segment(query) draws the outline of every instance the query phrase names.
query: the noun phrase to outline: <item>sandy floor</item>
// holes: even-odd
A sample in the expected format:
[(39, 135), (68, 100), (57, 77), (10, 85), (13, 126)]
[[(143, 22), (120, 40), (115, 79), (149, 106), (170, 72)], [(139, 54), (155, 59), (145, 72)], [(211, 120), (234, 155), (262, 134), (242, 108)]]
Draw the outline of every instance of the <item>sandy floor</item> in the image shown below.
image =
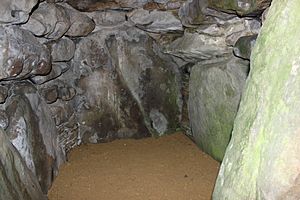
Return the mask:
[(140, 140), (120, 140), (109, 143), (93, 145), (84, 145), (75, 149), (70, 153), (69, 162), (62, 166), (60, 173), (49, 193), (49, 200), (209, 200), (211, 195), (218, 170), (219, 164), (208, 156), (201, 152), (187, 137), (182, 134), (175, 134), (157, 139), (151, 138)]

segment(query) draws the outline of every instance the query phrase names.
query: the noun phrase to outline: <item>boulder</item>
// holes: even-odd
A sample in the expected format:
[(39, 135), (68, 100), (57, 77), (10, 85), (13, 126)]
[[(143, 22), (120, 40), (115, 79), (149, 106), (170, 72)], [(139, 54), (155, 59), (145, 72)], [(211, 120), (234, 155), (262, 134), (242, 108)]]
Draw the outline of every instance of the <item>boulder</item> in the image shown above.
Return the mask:
[(214, 59), (215, 60), (226, 57), (231, 57), (234, 45), (240, 37), (245, 36), (256, 34), (259, 32), (260, 26), (260, 22), (256, 20), (252, 19), (248, 19), (233, 17), (233, 18), (224, 20), (219, 18), (215, 18), (215, 22), (210, 25), (202, 25), (198, 27), (195, 31), (186, 30), (183, 37), (179, 38), (166, 47), (165, 53), (167, 53), (183, 59), (188, 62), (195, 62)]
[(32, 32), (34, 35), (38, 36), (42, 36), (48, 39), (58, 39), (62, 37), (69, 29), (71, 25), (70, 18), (64, 7), (61, 6), (57, 4), (51, 3), (45, 3), (45, 2), (40, 4), (36, 10), (32, 13), (29, 20), (26, 24), (22, 25), (22, 28)]
[(5, 106), (6, 110), (9, 115), (9, 125), (6, 132), (11, 142), (18, 151), (23, 160), (25, 161), (26, 165), (37, 178), (44, 193), (46, 194), (53, 181), (54, 176), (57, 174), (59, 165), (65, 160), (61, 147), (58, 145), (57, 140), (58, 136), (54, 121), (51, 116), (48, 106), (40, 96), (34, 86), (33, 86), (27, 82), (21, 82), (15, 85), (11, 88), (12, 94), (7, 100)]
[(51, 54), (52, 62), (58, 62), (69, 61), (73, 58), (75, 51), (75, 43), (70, 39), (66, 37), (64, 37), (58, 40), (54, 41), (52, 41), (47, 43), (48, 48), (51, 50)]
[(299, 58), (300, 52), (300, 42), (299, 38), (300, 30), (300, 2), (297, 0), (273, 0), (266, 20), (254, 48), (251, 60), (251, 69), (242, 98), (237, 116), (235, 121), (231, 140), (226, 151), (224, 159), (220, 169), (212, 199), (219, 200), (227, 199), (234, 200), (239, 200), (243, 199), (252, 200), (278, 199), (279, 200), (293, 200), (300, 199), (300, 167), (300, 139), (299, 135), (300, 125), (300, 62)]
[(248, 15), (253, 16), (260, 15), (265, 9), (269, 7), (272, 1), (273, 0), (251, 0), (253, 1), (245, 0), (206, 0), (204, 1), (208, 1), (209, 7), (227, 12), (232, 13), (236, 13), (242, 16)]
[(0, 128), (0, 152), (1, 150), (0, 159), (0, 186), (1, 190), (0, 195), (0, 199), (11, 200), (31, 200), (36, 199), (43, 200), (47, 200), (46, 196), (42, 191), (37, 179), (34, 175), (28, 168), (18, 152), (8, 139), (5, 132)]
[(161, 11), (155, 10), (150, 12), (150, 11), (142, 9), (138, 9), (134, 11), (129, 15), (129, 18), (135, 25), (137, 27), (148, 32), (155, 33), (161, 33), (159, 34), (170, 32), (182, 32), (183, 28), (180, 20), (175, 17), (172, 12), (166, 11)]
[(159, 48), (151, 38), (142, 31), (131, 26), (124, 25), (123, 27), (113, 28), (107, 28), (97, 32), (81, 40), (78, 44), (73, 63), (74, 74), (78, 79), (76, 87), (78, 97), (75, 98), (76, 104), (80, 105), (78, 114), (81, 130), (87, 134), (84, 140), (96, 142), (99, 141), (106, 141), (114, 138), (135, 137), (141, 137), (149, 135), (149, 133), (162, 135), (170, 131), (174, 131), (179, 125), (181, 109), (180, 79), (175, 65), (169, 57), (161, 53)]
[(238, 108), (243, 88), (247, 75), (249, 69), (248, 62), (234, 57), (233, 57), (218, 63), (206, 64), (199, 63), (192, 67), (189, 86), (189, 97), (188, 104), (191, 129), (193, 138), (199, 147), (218, 161), (222, 161), (225, 151), (230, 139), (234, 121)]
[(87, 13), (88, 16), (93, 19), (97, 27), (98, 26), (116, 26), (116, 25), (124, 23), (126, 20), (126, 13), (128, 12), (113, 10), (108, 10), (104, 11), (98, 11)]
[(22, 79), (27, 78), (34, 75), (44, 75), (50, 72), (51, 68), (51, 58), (50, 53), (47, 47), (43, 45), (28, 31), (21, 29), (17, 27), (13, 26), (14, 27), (0, 27), (0, 50), (1, 48), (0, 59), (1, 66), (0, 73), (0, 80), (5, 79)]
[(207, 2), (198, 0), (187, 0), (180, 8), (178, 13), (179, 17), (180, 18), (183, 25), (188, 27), (192, 26), (199, 25), (204, 22), (205, 18), (205, 10), (207, 6)]
[(83, 13), (78, 11), (67, 4), (63, 4), (67, 14), (68, 14), (71, 25), (67, 32), (65, 34), (66, 36), (73, 37), (81, 37), (86, 36), (90, 33), (95, 29), (95, 22), (89, 17), (87, 15)]
[(108, 10), (115, 9), (119, 10), (121, 9), (130, 10), (134, 8), (137, 8), (141, 7), (146, 4), (149, 0), (102, 0), (83, 0), (85, 1), (79, 0), (66, 0), (67, 3), (76, 9), (80, 11), (89, 12), (100, 10)]
[(38, 2), (38, 0), (2, 0), (0, 6), (0, 24), (16, 24), (25, 23), (28, 19), (31, 12), (33, 8)]

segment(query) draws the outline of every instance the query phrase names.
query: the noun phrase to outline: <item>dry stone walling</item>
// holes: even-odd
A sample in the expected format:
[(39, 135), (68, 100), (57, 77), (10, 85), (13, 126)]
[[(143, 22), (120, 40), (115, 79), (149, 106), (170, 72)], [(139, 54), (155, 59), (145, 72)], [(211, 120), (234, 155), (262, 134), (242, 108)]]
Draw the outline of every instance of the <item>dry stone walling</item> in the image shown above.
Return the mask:
[(0, 6), (0, 60), (1, 64), (0, 73), (0, 125), (2, 129), (0, 133), (0, 170), (1, 174), (0, 185), (4, 190), (0, 195), (0, 199), (44, 199), (61, 163), (65, 161), (67, 152), (78, 144), (89, 142), (93, 143), (110, 141), (117, 138), (139, 138), (149, 136), (159, 136), (182, 129), (187, 129), (191, 138), (206, 152), (221, 161), (230, 138), (233, 124), (249, 69), (250, 54), (261, 25), (261, 14), (270, 4), (270, 0), (261, 1), (231, 0), (216, 1), (210, 0), (88, 0), (49, 0), (45, 1), (29, 0), (10, 1), (4, 0)]

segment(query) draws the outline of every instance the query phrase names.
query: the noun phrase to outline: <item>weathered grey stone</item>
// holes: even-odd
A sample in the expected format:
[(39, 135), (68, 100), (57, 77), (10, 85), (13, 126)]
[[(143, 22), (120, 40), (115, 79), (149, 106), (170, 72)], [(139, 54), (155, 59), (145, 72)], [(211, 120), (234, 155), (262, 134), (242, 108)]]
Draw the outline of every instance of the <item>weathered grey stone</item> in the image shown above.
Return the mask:
[(41, 200), (45, 200), (48, 198), (43, 193), (39, 184), (36, 178), (32, 172), (28, 168), (18, 152), (10, 142), (7, 137), (5, 132), (0, 128), (0, 152), (1, 150), (0, 159), (0, 186), (1, 190), (0, 195), (0, 199), (7, 200), (33, 200), (37, 199)]
[(70, 39), (65, 37), (58, 40), (47, 43), (47, 45), (51, 51), (52, 62), (58, 62), (69, 61), (73, 58), (75, 51), (75, 43)]
[[(169, 57), (162, 55), (159, 49), (151, 38), (142, 31), (130, 26), (125, 26), (114, 28), (107, 28), (97, 32), (85, 38), (78, 43), (77, 48), (73, 62), (74, 73), (79, 81), (76, 89), (79, 96), (76, 100), (79, 107), (79, 119), (81, 132), (87, 132), (82, 140), (93, 142), (109, 140), (119, 136), (134, 137), (146, 136), (150, 132), (154, 134), (163, 134), (171, 130), (175, 130), (179, 126), (181, 107), (180, 80), (176, 71), (175, 67)], [(155, 123), (164, 117), (168, 121), (165, 123), (166, 129)], [(150, 118), (150, 113), (152, 109), (158, 111), (159, 115), (152, 115), (152, 121)], [(152, 127), (153, 123), (157, 129)]]
[(258, 15), (262, 13), (264, 9), (265, 9), (270, 6), (272, 0), (251, 0), (253, 1), (245, 0), (208, 0), (209, 3), (209, 7), (211, 7), (217, 9), (222, 10), (226, 12), (232, 13), (236, 13), (243, 16), (246, 15)]
[(251, 53), (256, 41), (257, 35), (253, 35), (249, 36), (244, 36), (238, 39), (238, 40), (234, 46), (234, 55), (241, 58), (245, 59), (250, 60)]
[(187, 0), (181, 7), (179, 10), (179, 16), (183, 25), (188, 26), (193, 26), (201, 24), (205, 19), (205, 15), (203, 10), (206, 9), (207, 5), (207, 2), (200, 0)]
[(38, 0), (1, 0), (0, 9), (0, 24), (8, 24), (8, 23), (12, 24), (16, 24), (23, 23), (27, 21), (29, 17), (29, 15), (32, 9), (38, 2)]
[(69, 64), (68, 64), (64, 62), (58, 62), (56, 63), (52, 63), (52, 68), (50, 73), (46, 75), (42, 76), (35, 76), (30, 78), (30, 79), (33, 83), (38, 84), (40, 85), (57, 78), (58, 77), (65, 72), (70, 68)]
[(64, 101), (69, 101), (74, 98), (74, 97), (76, 94), (76, 89), (72, 87), (65, 86), (63, 87), (58, 88), (58, 98), (62, 99)]
[(97, 27), (98, 26), (114, 26), (120, 24), (121, 24), (126, 21), (126, 12), (111, 10), (108, 10), (104, 11), (97, 11), (89, 13), (86, 14), (93, 19)]
[(85, 14), (78, 11), (73, 8), (67, 4), (64, 4), (64, 7), (69, 17), (71, 25), (67, 32), (65, 34), (66, 36), (75, 37), (79, 37), (86, 36), (90, 33), (95, 29), (95, 22)]
[(71, 25), (70, 20), (70, 18), (64, 7), (61, 6), (57, 4), (51, 3), (41, 3), (38, 8), (34, 11), (30, 17), (29, 21), (21, 27), (23, 28), (30, 31), (35, 35), (38, 36), (44, 36), (45, 38), (52, 39), (58, 39), (60, 38), (67, 32)]
[(257, 20), (249, 19), (244, 19), (236, 17), (225, 21), (220, 19), (213, 24), (209, 25), (203, 25), (198, 28), (195, 32), (186, 31), (183, 37), (176, 40), (167, 47), (165, 51), (167, 53), (181, 58), (188, 62), (194, 62), (213, 59), (217, 60), (221, 57), (230, 57), (233, 51), (232, 47), (240, 37), (250, 35), (256, 34), (259, 32), (260, 24)]
[(53, 120), (50, 115), (50, 111), (47, 106), (47, 105), (39, 95), (36, 89), (30, 84), (26, 82), (23, 82), (16, 84), (11, 89), (13, 95), (9, 97), (6, 103), (6, 110), (9, 115), (9, 126), (6, 131), (11, 142), (18, 151), (28, 167), (38, 180), (44, 193), (46, 194), (53, 180), (53, 178), (57, 173), (58, 167), (64, 160), (64, 156), (61, 147), (58, 146), (57, 139), (57, 130)]
[(8, 114), (7, 114), (5, 110), (0, 110), (0, 128), (4, 129), (3, 130), (7, 129), (7, 128), (9, 124)]
[(58, 87), (55, 85), (50, 86), (52, 87), (46, 87), (40, 90), (41, 95), (42, 95), (46, 102), (46, 103), (51, 104), (55, 102), (58, 98), (59, 96), (58, 91)]
[(45, 45), (40, 44), (36, 38), (29, 32), (25, 30), (21, 29), (17, 27), (5, 27), (7, 28), (0, 27), (0, 61), (1, 65), (0, 74), (0, 79), (20, 79), (26, 78), (32, 75), (43, 75), (48, 73), (51, 69), (51, 59), (49, 51)]
[(230, 139), (234, 121), (238, 108), (243, 88), (247, 75), (249, 67), (249, 62), (233, 57), (225, 61), (218, 63), (204, 65), (200, 63), (196, 65), (192, 68), (189, 87), (189, 99), (188, 104), (191, 127), (193, 137), (201, 149), (220, 162), (223, 158), (225, 151)]
[(284, 200), (295, 200), (300, 199), (299, 184), (300, 186), (300, 159), (299, 155), (300, 151), (300, 139), (299, 135), (300, 117), (300, 62), (299, 58), (300, 52), (300, 42), (299, 38), (300, 30), (300, 2), (297, 0), (273, 0), (266, 20), (256, 43), (251, 59), (251, 69), (250, 73), (235, 122), (231, 140), (226, 152), (223, 162), (221, 166), (213, 195), (213, 199), (218, 200), (239, 200), (243, 199), (252, 200), (265, 200), (269, 199)]
[[(181, 115), (181, 106), (182, 106), (180, 89), (181, 87), (181, 82), (176, 64), (167, 56), (161, 53), (161, 51), (155, 42), (145, 33), (136, 29), (130, 29), (125, 31), (121, 31), (114, 40), (111, 36), (108, 44), (110, 53), (117, 67), (120, 71), (124, 81), (133, 96), (136, 100), (144, 116), (144, 120), (148, 128), (153, 135), (157, 133), (161, 135), (169, 131), (173, 131), (178, 127)], [(160, 128), (157, 129), (153, 127), (153, 120), (151, 121), (150, 114), (151, 110), (156, 110), (160, 113), (159, 116), (163, 115), (166, 120), (168, 125), (163, 133)], [(129, 51), (125, 49), (131, 49)]]
[(134, 11), (129, 15), (130, 20), (139, 28), (149, 32), (156, 33), (177, 32), (182, 32), (183, 28), (180, 20), (175, 17), (172, 13), (173, 12), (163, 11), (159, 11), (155, 10), (150, 12), (150, 11), (142, 9), (138, 9)]
[(66, 2), (76, 9), (81, 11), (90, 12), (99, 10), (116, 9), (130, 9), (137, 8), (141, 7), (146, 4), (149, 0), (104, 0), (106, 1), (100, 0), (87, 0), (83, 1), (79, 0), (66, 0)]
[(0, 104), (6, 103), (5, 102), (8, 96), (8, 87), (4, 85), (0, 85)]

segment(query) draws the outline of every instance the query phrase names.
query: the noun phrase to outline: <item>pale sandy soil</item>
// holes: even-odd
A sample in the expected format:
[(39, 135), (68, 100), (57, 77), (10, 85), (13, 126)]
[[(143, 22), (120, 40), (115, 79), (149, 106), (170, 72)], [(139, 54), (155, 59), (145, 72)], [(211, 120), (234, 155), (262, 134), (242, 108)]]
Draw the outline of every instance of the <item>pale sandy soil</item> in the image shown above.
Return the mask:
[(211, 195), (219, 167), (219, 163), (200, 151), (193, 142), (188, 139), (185, 135), (178, 133), (157, 139), (153, 138), (149, 138), (140, 140), (118, 140), (111, 143), (83, 145), (73, 150), (69, 156), (69, 162), (61, 167), (59, 175), (56, 179), (49, 193), (49, 200), (207, 200), (211, 199)]

